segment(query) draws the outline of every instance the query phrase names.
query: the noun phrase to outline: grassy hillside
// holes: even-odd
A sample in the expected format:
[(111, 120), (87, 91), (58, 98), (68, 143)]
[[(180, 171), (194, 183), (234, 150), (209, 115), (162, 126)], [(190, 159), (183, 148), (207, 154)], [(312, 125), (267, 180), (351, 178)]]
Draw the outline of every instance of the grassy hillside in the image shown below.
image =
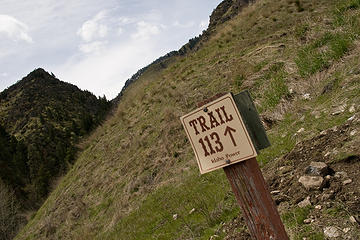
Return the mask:
[[(82, 150), (74, 166), (16, 239), (210, 239), (250, 239), (240, 212), (223, 171), (200, 175), (189, 143), (178, 118), (196, 107), (196, 103), (221, 92), (238, 92), (244, 89), (249, 89), (266, 124), (272, 146), (262, 152), (258, 158), (272, 191), (279, 190), (279, 194), (274, 196), (291, 239), (325, 239), (323, 232), (324, 227), (335, 226), (352, 239), (357, 239), (360, 235), (358, 224), (350, 221), (350, 217), (356, 218), (360, 213), (360, 186), (357, 172), (360, 168), (359, 108), (360, 96), (360, 63), (359, 59), (360, 5), (359, 0), (300, 0), (259, 0), (228, 21), (217, 27), (207, 41), (195, 52), (180, 56), (175, 56), (165, 69), (149, 68), (124, 91), (115, 113), (85, 141), (79, 146)], [(309, 161), (323, 161), (336, 171), (346, 171), (353, 182), (346, 186), (330, 175), (327, 191), (306, 191), (297, 181)], [(313, 205), (299, 209), (297, 203), (310, 196)], [(322, 198), (324, 194), (332, 194), (331, 198)]]

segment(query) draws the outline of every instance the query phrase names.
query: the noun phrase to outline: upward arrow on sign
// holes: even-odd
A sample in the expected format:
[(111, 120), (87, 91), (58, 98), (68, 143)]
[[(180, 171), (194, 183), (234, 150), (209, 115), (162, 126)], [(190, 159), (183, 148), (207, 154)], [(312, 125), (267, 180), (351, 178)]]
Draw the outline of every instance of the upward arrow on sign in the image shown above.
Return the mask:
[(205, 107), (203, 106), (181, 117), (182, 123), (193, 147), (199, 166), (200, 172), (203, 173), (209, 172), (228, 165), (228, 159), (231, 164), (249, 159), (257, 155), (256, 150), (251, 140), (236, 104), (231, 93), (229, 93), (211, 102), (207, 103)]
[(225, 137), (228, 133), (229, 134), (232, 141), (235, 147), (236, 146), (237, 146), (234, 138), (232, 132), (236, 132), (236, 130), (228, 126), (227, 126), (225, 130), (224, 135)]

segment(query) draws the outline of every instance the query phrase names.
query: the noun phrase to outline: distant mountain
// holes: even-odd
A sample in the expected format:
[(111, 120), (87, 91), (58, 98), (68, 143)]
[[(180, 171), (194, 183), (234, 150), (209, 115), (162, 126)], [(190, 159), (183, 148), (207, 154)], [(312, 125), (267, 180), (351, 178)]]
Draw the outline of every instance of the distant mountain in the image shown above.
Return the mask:
[(17, 83), (0, 93), (0, 123), (8, 133), (26, 145), (27, 149), (27, 159), (24, 159), (28, 173), (27, 179), (22, 179), (18, 182), (24, 182), (26, 186), (23, 190), (27, 193), (29, 198), (33, 200), (38, 200), (44, 197), (48, 192), (49, 185), (53, 177), (65, 172), (69, 164), (73, 163), (75, 151), (75, 144), (79, 137), (87, 133), (91, 130), (103, 120), (111, 104), (104, 98), (98, 98), (88, 91), (83, 91), (71, 84), (59, 80), (52, 74), (47, 73), (45, 70), (39, 68), (34, 71)]
[(86, 134), (100, 124), (105, 117), (110, 107), (110, 102), (106, 100), (105, 96), (98, 98), (88, 91), (83, 91), (71, 84), (62, 81), (40, 68), (35, 70), (12, 86), (0, 93), (0, 180), (9, 188), (14, 191), (18, 201), (22, 203), (22, 209), (37, 209), (47, 195), (53, 180), (67, 171), (73, 162), (76, 154), (76, 144), (81, 136)]

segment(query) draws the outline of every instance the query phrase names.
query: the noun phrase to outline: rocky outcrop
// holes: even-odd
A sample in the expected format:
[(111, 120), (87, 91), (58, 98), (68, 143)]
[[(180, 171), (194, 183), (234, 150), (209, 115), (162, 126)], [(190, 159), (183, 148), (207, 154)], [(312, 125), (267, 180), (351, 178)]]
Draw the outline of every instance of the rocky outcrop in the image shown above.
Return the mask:
[(210, 16), (208, 28), (201, 34), (197, 37), (190, 39), (189, 42), (182, 47), (178, 50), (179, 55), (184, 55), (190, 51), (195, 51), (199, 49), (202, 45), (202, 43), (208, 40), (218, 26), (228, 21), (241, 12), (242, 9), (252, 2), (255, 2), (255, 0), (225, 0), (219, 4), (214, 10)]
[(253, 0), (225, 0), (219, 4), (213, 12), (210, 17), (210, 21), (209, 26), (207, 32), (211, 32), (219, 25), (231, 19), (235, 16), (245, 7), (250, 3), (255, 1)]

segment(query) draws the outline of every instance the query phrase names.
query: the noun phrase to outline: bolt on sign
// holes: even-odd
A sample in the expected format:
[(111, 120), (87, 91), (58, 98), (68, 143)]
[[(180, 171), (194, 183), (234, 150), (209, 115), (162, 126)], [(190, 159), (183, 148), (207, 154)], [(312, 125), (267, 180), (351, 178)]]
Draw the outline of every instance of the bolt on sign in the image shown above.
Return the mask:
[(252, 158), (257, 156), (257, 152), (248, 133), (243, 120), (238, 109), (231, 93), (229, 93), (181, 117), (181, 121), (188, 137), (190, 141), (196, 157), (201, 174), (203, 174), (226, 166), (232, 164)]

